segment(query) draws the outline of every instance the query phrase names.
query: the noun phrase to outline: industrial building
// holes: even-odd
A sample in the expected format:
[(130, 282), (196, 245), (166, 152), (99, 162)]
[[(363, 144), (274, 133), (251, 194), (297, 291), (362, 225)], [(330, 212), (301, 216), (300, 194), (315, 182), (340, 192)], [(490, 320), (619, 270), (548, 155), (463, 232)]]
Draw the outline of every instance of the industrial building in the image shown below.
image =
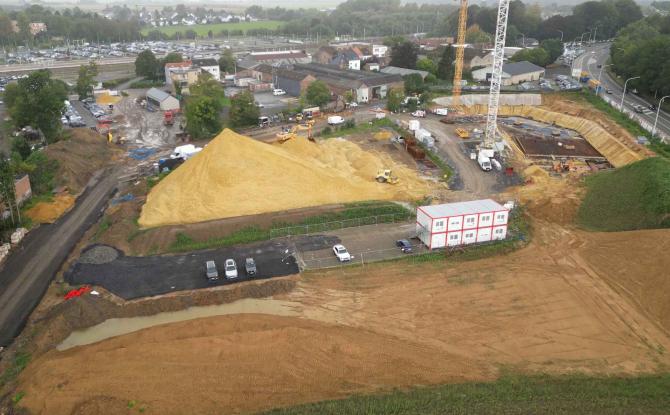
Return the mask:
[(158, 107), (163, 111), (174, 110), (178, 110), (180, 107), (180, 103), (176, 98), (165, 92), (156, 88), (152, 88), (147, 91), (146, 97), (149, 104)]
[(430, 249), (443, 248), (447, 246), (457, 246), (505, 239), (507, 232), (507, 227), (509, 212), (507, 208), (490, 199), (418, 207), (417, 212), (417, 220), (416, 224), (417, 234), (422, 242)]
[[(502, 72), (502, 85), (505, 86), (517, 85), (525, 82), (536, 81), (543, 77), (545, 73), (545, 69), (530, 62), (526, 61), (507, 63), (503, 65)], [(482, 82), (488, 81), (491, 79), (492, 67), (490, 66), (484, 68), (472, 71), (472, 76), (475, 81)]]

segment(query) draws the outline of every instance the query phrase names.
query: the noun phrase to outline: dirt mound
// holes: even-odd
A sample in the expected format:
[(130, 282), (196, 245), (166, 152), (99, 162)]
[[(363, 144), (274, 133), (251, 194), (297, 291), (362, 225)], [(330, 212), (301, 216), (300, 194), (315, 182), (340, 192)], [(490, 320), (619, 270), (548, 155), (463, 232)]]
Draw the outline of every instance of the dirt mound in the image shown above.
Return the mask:
[(52, 223), (56, 220), (73, 206), (75, 201), (75, 197), (68, 194), (63, 194), (55, 197), (53, 201), (49, 202), (40, 202), (25, 212), (25, 213), (34, 223)]
[(102, 136), (88, 129), (72, 129), (71, 138), (48, 146), (45, 151), (48, 157), (59, 162), (57, 177), (58, 184), (66, 186), (76, 193), (83, 189), (94, 172), (110, 164), (121, 154), (120, 150), (108, 145)]
[[(270, 145), (259, 142), (226, 129), (206, 146), (204, 150), (186, 162), (152, 189), (142, 210), (139, 222), (142, 227), (192, 223), (231, 217), (330, 204), (368, 200), (415, 200), (429, 193), (428, 184), (419, 178), (415, 171), (392, 162), (390, 158), (378, 153), (364, 151), (356, 144), (340, 139), (331, 139), (315, 144), (303, 139), (294, 139), (280, 145)], [(402, 183), (395, 186), (377, 183), (374, 178), (378, 170), (391, 167)]]
[(95, 344), (59, 353), (51, 352), (39, 359), (22, 374), (26, 395), (21, 404), (35, 413), (68, 414), (80, 404), (92, 405), (91, 396), (100, 404), (102, 396), (108, 402), (128, 401), (145, 402), (152, 413), (169, 414), (183, 414), (185, 402), (189, 402), (189, 412), (194, 414), (251, 412), (294, 403), (315, 401), (325, 398), (340, 398), (351, 394), (376, 391), (390, 384), (405, 386), (436, 383), (448, 379), (458, 381), (487, 378), (491, 375), (465, 359), (448, 354), (436, 348), (382, 334), (298, 318), (251, 314), (206, 318), (150, 328)]

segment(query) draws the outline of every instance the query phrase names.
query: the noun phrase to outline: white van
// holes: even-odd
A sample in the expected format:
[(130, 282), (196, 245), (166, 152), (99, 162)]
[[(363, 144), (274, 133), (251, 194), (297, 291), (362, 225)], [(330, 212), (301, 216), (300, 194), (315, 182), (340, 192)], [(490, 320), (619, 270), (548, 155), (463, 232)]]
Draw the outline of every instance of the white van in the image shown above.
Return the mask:
[(273, 95), (275, 96), (279, 96), (284, 95), (287, 93), (282, 89), (274, 89), (273, 91)]
[(331, 125), (336, 125), (344, 123), (344, 118), (340, 116), (329, 116), (327, 120), (328, 124)]

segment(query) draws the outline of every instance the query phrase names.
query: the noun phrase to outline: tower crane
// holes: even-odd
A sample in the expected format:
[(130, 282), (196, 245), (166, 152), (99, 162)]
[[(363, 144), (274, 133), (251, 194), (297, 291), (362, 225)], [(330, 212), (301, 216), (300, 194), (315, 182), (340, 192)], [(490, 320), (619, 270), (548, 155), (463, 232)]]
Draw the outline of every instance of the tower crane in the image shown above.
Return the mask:
[(464, 57), (465, 40), (467, 28), (468, 0), (461, 0), (459, 15), (458, 30), (456, 42), (454, 46), (456, 48), (455, 69), (454, 74), (452, 96), (453, 94), (452, 102), (455, 106), (460, 104), (461, 86)]
[(496, 140), (497, 134), (497, 119), (499, 104), (501, 81), (503, 68), (504, 52), (505, 43), (510, 0), (499, 0), (499, 4), (497, 18), (493, 62), (489, 98), (486, 131), (484, 143), (485, 148), (492, 148)]

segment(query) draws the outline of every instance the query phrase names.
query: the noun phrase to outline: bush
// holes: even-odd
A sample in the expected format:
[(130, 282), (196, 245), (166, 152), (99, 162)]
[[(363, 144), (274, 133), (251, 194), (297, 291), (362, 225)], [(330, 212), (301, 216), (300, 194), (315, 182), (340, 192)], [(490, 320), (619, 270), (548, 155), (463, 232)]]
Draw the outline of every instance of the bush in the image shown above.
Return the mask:
[(349, 119), (345, 121), (342, 126), (341, 129), (352, 129), (356, 127), (356, 124), (354, 119)]
[(327, 135), (332, 134), (332, 130), (330, 126), (326, 126), (321, 132), (320, 134), (323, 135)]

